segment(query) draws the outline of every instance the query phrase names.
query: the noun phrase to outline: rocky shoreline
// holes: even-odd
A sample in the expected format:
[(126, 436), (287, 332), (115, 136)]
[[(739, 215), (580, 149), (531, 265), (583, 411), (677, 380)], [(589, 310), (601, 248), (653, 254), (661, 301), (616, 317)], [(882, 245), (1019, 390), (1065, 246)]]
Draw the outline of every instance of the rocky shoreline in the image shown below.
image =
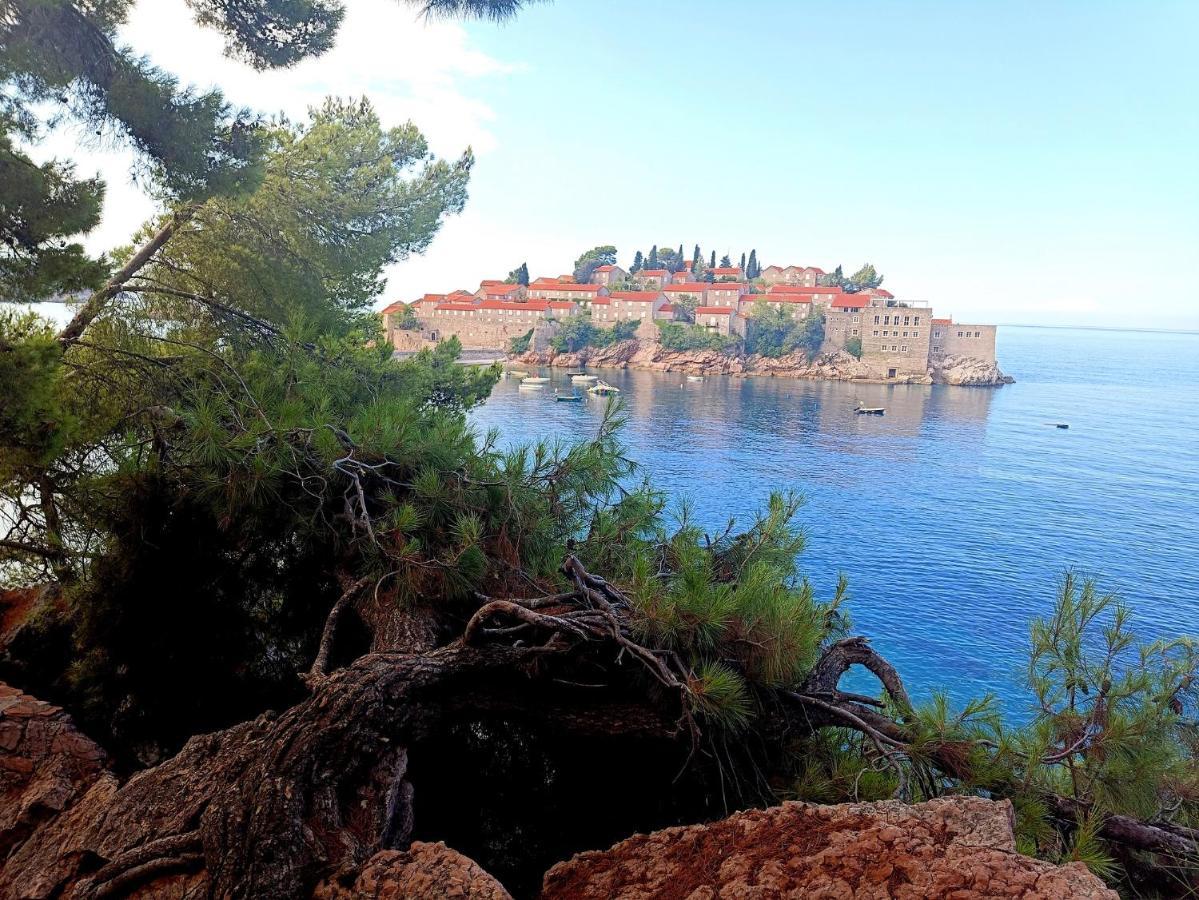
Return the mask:
[(699, 375), (719, 375), (798, 378), (897, 384), (939, 384), (963, 386), (996, 386), (1015, 382), (1013, 378), (1001, 372), (997, 365), (975, 359), (960, 357), (945, 357), (935, 360), (925, 374), (886, 378), (886, 371), (843, 351), (823, 353), (812, 359), (799, 352), (776, 358), (753, 355), (730, 355), (714, 350), (673, 351), (665, 348), (655, 341), (632, 339), (601, 348), (588, 347), (576, 352), (532, 351), (508, 358), (522, 365), (561, 368), (585, 367), (631, 369)]

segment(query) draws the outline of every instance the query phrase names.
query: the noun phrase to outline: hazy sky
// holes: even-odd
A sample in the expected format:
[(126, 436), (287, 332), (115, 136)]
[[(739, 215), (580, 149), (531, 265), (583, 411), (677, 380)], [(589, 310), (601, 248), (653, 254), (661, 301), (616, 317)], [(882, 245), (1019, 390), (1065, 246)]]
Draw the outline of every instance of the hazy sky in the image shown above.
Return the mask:
[[(220, 57), (220, 39), (189, 26), (181, 0), (142, 0), (125, 35), (135, 47), (188, 82), (220, 85), (233, 102), (298, 116), (324, 94), (368, 94), (389, 125), (411, 118), (426, 132), (436, 153), (452, 156), (471, 143), (479, 157), (466, 213), (449, 221), (427, 254), (391, 270), (386, 300), (476, 285), (527, 260), (533, 274), (560, 274), (585, 247), (612, 242), (626, 266), (634, 250), (653, 243), (732, 254), (755, 247), (763, 263), (856, 267), (868, 260), (886, 275), (885, 287), (964, 321), (1199, 328), (1199, 1), (905, 2), (641, 2), (637, 0), (564, 0), (531, 8), (507, 26), (420, 23), (411, 9), (385, 0), (347, 0), (350, 10), (335, 51), (290, 72), (258, 74)], [(94, 245), (119, 244), (152, 209), (128, 182), (128, 160), (119, 154), (78, 153), (65, 133), (53, 147), (108, 175), (111, 195)]]

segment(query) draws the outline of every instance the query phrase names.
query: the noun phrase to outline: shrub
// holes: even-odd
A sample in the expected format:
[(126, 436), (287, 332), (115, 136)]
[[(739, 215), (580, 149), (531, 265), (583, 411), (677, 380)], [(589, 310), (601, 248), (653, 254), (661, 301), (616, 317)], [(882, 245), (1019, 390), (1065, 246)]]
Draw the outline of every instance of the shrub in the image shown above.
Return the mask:
[(726, 352), (738, 346), (739, 338), (721, 335), (715, 332), (684, 323), (662, 321), (658, 323), (660, 332), (659, 339), (664, 348), (683, 351), (701, 349), (708, 349)]
[(516, 355), (523, 354), (529, 349), (534, 331), (535, 330), (531, 329), (523, 335), (511, 339), (508, 350), (511, 355)]
[(863, 352), (861, 337), (850, 337), (845, 344), (845, 350), (856, 358), (861, 359)]

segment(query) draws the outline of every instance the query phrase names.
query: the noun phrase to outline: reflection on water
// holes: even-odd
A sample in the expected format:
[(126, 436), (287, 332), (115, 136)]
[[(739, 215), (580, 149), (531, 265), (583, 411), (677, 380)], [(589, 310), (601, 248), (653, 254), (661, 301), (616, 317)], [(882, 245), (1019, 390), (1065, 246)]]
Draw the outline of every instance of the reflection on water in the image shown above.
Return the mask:
[[(1194, 634), (1199, 597), (1199, 417), (1199, 335), (1024, 329), (1003, 329), (999, 356), (1019, 382), (999, 389), (846, 384), (838, 382), (710, 377), (696, 384), (677, 374), (605, 371), (602, 377), (621, 388), (629, 411), (628, 449), (663, 490), (692, 499), (699, 520), (716, 530), (731, 516), (746, 517), (777, 487), (796, 487), (808, 498), (802, 517), (809, 539), (802, 566), (821, 594), (830, 593), (840, 570), (850, 576), (854, 625), (900, 666), (920, 694), (950, 682), (956, 699), (995, 688), (1016, 716), (1026, 708), (1020, 667), (1030, 618), (1048, 610), (1060, 571), (1069, 565), (1095, 574), (1128, 597), (1145, 634)], [(544, 437), (581, 438), (592, 432), (602, 412), (602, 400), (570, 405), (552, 402), (553, 389), (570, 390), (566, 376), (554, 373), (555, 384), (538, 391), (521, 390), (507, 379), (472, 417), (482, 427), (497, 427), (509, 443)], [(858, 404), (887, 407), (885, 417), (859, 416), (851, 411)], [(1069, 421), (1066, 432), (1046, 423)]]

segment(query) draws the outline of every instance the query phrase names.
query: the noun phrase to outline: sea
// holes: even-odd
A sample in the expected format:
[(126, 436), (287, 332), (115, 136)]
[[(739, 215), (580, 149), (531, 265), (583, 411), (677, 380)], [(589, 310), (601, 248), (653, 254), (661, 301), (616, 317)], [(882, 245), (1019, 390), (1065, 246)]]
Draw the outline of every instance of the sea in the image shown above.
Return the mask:
[[(794, 489), (806, 498), (799, 518), (807, 539), (800, 566), (820, 597), (831, 597), (841, 572), (848, 577), (852, 633), (864, 635), (898, 668), (917, 701), (944, 689), (955, 703), (993, 693), (1006, 718), (1023, 721), (1033, 709), (1025, 678), (1030, 621), (1051, 612), (1058, 584), (1067, 569), (1097, 579), (1101, 589), (1118, 594), (1132, 609), (1134, 631), (1146, 640), (1199, 635), (1199, 333), (1001, 326), (996, 350), (1001, 367), (1017, 381), (997, 388), (858, 384), (790, 379), (708, 376), (696, 384), (680, 375), (606, 369), (599, 374), (620, 389), (629, 421), (622, 438), (644, 474), (715, 534), (732, 518), (746, 524), (776, 489)], [(604, 402), (556, 403), (552, 393), (572, 388), (562, 370), (544, 370), (554, 383), (539, 390), (521, 390), (516, 379), (504, 379), (471, 418), (478, 430), (496, 429), (505, 446), (539, 440), (580, 441), (595, 432)], [(47, 303), (39, 311), (64, 323), (71, 308)], [(858, 405), (886, 407), (882, 417), (853, 414)], [(864, 689), (870, 682), (859, 674), (846, 685)]]
[[(621, 390), (630, 420), (624, 435), (629, 454), (659, 488), (692, 505), (695, 519), (717, 534), (731, 517), (747, 523), (775, 489), (794, 489), (806, 497), (800, 519), (808, 540), (800, 566), (819, 596), (831, 597), (840, 572), (848, 576), (852, 633), (864, 635), (899, 669), (916, 700), (943, 689), (956, 705), (991, 692), (1008, 719), (1024, 720), (1033, 708), (1025, 677), (1030, 621), (1050, 613), (1060, 579), (1068, 569), (1096, 580), (1131, 606), (1135, 632), (1146, 639), (1199, 634), (1199, 333), (1001, 326), (996, 350), (1002, 369), (1017, 381), (998, 388), (859, 384), (774, 378), (707, 377), (697, 384), (678, 374), (607, 370), (599, 374)], [(556, 403), (552, 391), (571, 389), (560, 369), (549, 387), (522, 391), (515, 379), (504, 379), (472, 417), (479, 429), (497, 428), (504, 443), (584, 439), (596, 429), (603, 402)], [(887, 409), (882, 417), (853, 414), (857, 404)], [(847, 685), (866, 686), (860, 675)]]

